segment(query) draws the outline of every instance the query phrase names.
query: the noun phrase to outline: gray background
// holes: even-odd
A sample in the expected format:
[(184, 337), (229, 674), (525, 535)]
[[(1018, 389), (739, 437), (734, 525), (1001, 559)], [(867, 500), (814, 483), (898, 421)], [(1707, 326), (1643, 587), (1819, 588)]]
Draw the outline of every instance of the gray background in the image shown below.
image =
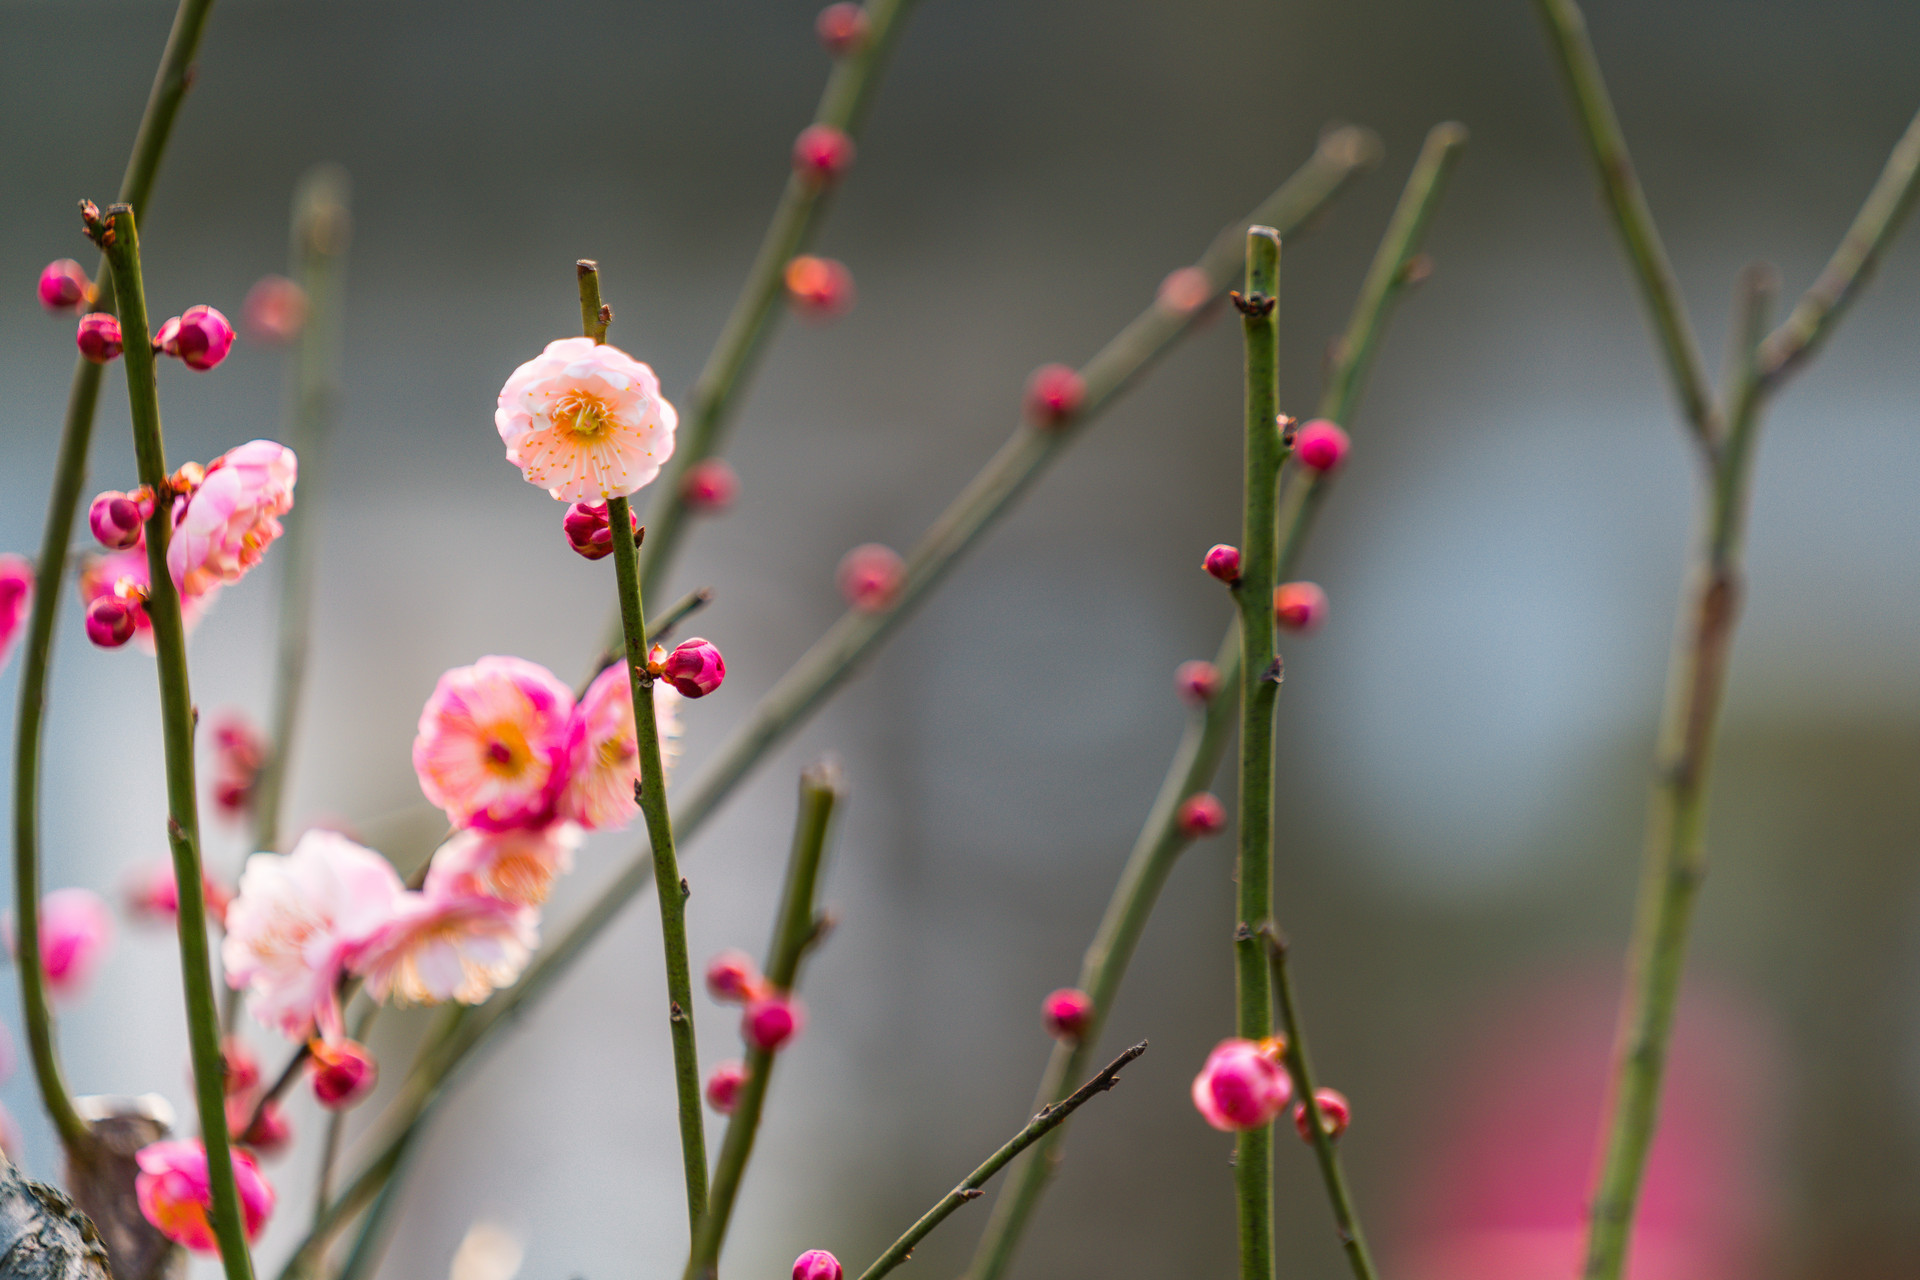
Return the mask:
[[(738, 425), (739, 509), (693, 536), (677, 580), (720, 593), (699, 628), (726, 649), (731, 682), (688, 714), (694, 767), (838, 610), (832, 565), (855, 542), (909, 543), (1006, 434), (1034, 364), (1084, 359), (1215, 233), (1304, 158), (1326, 120), (1366, 122), (1386, 140), (1386, 163), (1286, 260), (1283, 388), (1300, 410), (1425, 128), (1457, 117), (1474, 138), (1429, 240), (1439, 271), (1401, 313), (1354, 431), (1359, 444), (1307, 558), (1334, 601), (1330, 627), (1289, 647), (1281, 721), (1281, 893), (1322, 1071), (1359, 1109), (1346, 1149), (1374, 1235), (1395, 1274), (1430, 1276), (1436, 1198), (1471, 1175), (1458, 1130), (1494, 1135), (1518, 1164), (1552, 1144), (1514, 1099), (1545, 1084), (1577, 1116), (1598, 1098), (1482, 1029), (1548, 1007), (1602, 1045), (1632, 890), (1645, 772), (1689, 525), (1690, 457), (1527, 4), (1176, 5), (927, 0), (914, 18), (820, 247), (853, 267), (861, 302), (838, 327), (784, 331)], [(431, 834), (407, 760), (414, 718), (440, 670), (497, 651), (579, 671), (603, 627), (609, 575), (563, 552), (555, 507), (502, 462), (489, 411), (506, 372), (575, 322), (570, 262), (599, 257), (622, 344), (683, 395), (734, 294), (825, 70), (806, 3), (221, 3), (142, 237), (161, 314), (204, 300), (235, 314), (251, 280), (283, 267), (287, 200), (306, 165), (337, 159), (356, 180), (344, 410), (324, 520), (313, 692), (291, 799), (294, 818), (343, 817), (401, 859)], [(764, 943), (799, 765), (837, 750), (854, 786), (828, 888), (843, 924), (809, 976), (810, 1028), (784, 1064), (728, 1257), (730, 1273), (777, 1276), (807, 1246), (863, 1263), (1022, 1120), (1045, 1052), (1036, 1002), (1070, 979), (1182, 724), (1166, 674), (1214, 646), (1227, 606), (1196, 560), (1238, 528), (1238, 336), (1224, 323), (1201, 332), (1079, 445), (844, 697), (744, 788), (689, 853), (695, 953)], [(1916, 893), (1920, 472), (1920, 248), (1907, 236), (1826, 355), (1779, 400), (1758, 467), (1749, 606), (1732, 672), (1699, 944), (1703, 1125), (1732, 1128), (1700, 1176), (1729, 1205), (1736, 1275), (1911, 1276), (1920, 1266), (1920, 893)], [(1834, 244), (1920, 97), (1909, 5), (1595, 2), (1589, 17), (1706, 347), (1717, 354), (1737, 268), (1763, 256), (1797, 294)], [(467, 1086), (432, 1131), (383, 1275), (437, 1275), (476, 1215), (501, 1219), (528, 1239), (528, 1278), (675, 1273), (684, 1235), (653, 908), (639, 905)], [(1228, 841), (1200, 845), (1177, 871), (1110, 1028), (1155, 1047), (1081, 1123), (1019, 1274), (1226, 1273), (1232, 1250), (1228, 1145), (1191, 1112), (1186, 1081), (1230, 1021)], [(35, 546), (72, 348), (30, 293), (45, 260), (82, 251), (72, 201), (111, 196), (171, 13), (168, 4), (0, 4), (0, 276), (0, 550)], [(106, 887), (126, 864), (163, 854), (155, 697), (146, 661), (87, 647), (69, 605), (54, 675), (46, 880)], [(187, 1104), (172, 941), (128, 928), (90, 994), (61, 1023), (69, 1075), (86, 1092), (159, 1090)], [(280, 427), (282, 358), (244, 341), (216, 375), (162, 374), (171, 452), (198, 459)], [(231, 588), (194, 638), (198, 702), (265, 709), (273, 574)], [(1281, 1145), (1281, 1250), (1288, 1275), (1341, 1274), (1310, 1160)], [(275, 1266), (305, 1221), (318, 1118), (303, 1100), (262, 1260)], [(123, 391), (108, 377), (94, 486), (131, 481)], [(549, 915), (552, 932), (627, 853), (621, 836), (594, 840)], [(24, 1066), (0, 1091), (42, 1176), (56, 1157)], [(914, 1275), (954, 1275), (985, 1216), (970, 1208), (918, 1251)], [(727, 1013), (701, 1004), (704, 1059), (737, 1050)], [(1577, 1187), (1534, 1227), (1559, 1231), (1579, 1213)], [(396, 1081), (406, 1019), (382, 1043)], [(245, 851), (225, 832), (212, 851), (230, 869)]]

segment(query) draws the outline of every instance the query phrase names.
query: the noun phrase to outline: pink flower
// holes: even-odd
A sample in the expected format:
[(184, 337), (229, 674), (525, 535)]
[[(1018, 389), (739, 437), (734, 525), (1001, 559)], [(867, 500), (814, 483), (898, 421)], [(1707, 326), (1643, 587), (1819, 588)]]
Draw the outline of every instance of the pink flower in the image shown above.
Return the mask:
[(175, 501), (173, 533), (166, 552), (169, 571), (184, 595), (198, 594), (215, 584), (236, 582), (261, 559), (267, 546), (283, 532), (278, 517), (291, 509), (298, 462), (292, 450), (271, 441), (255, 440), (228, 451), (208, 466), (205, 477), (189, 499)]
[(411, 757), (426, 799), (445, 811), (455, 826), (497, 830), (546, 825), (570, 773), (569, 741), (574, 704), (571, 690), (542, 666), (514, 657), (486, 656), (471, 666), (452, 669), (442, 675), (421, 713)]
[(293, 1039), (305, 1039), (316, 1025), (324, 1036), (337, 1039), (341, 1032), (337, 985), (345, 969), (400, 912), (404, 887), (388, 860), (334, 832), (315, 828), (302, 836), (290, 855), (258, 853), (249, 858), (228, 913), (222, 956), (229, 985), (246, 991), (249, 1013)]
[(365, 978), (367, 991), (377, 1001), (393, 1000), (400, 1005), (445, 1003), (448, 999), (475, 1005), (517, 978), (537, 945), (536, 912), (491, 897), (452, 893), (437, 885), (439, 892), (407, 893), (398, 913), (369, 944), (354, 970)]
[(35, 586), (33, 567), (24, 557), (12, 554), (0, 554), (0, 667), (4, 667), (13, 646), (29, 617)]
[[(142, 1148), (135, 1157), (140, 1171), (135, 1180), (136, 1198), (142, 1214), (163, 1236), (192, 1250), (209, 1254), (217, 1252), (217, 1241), (209, 1217), (212, 1199), (207, 1154), (201, 1141), (161, 1141)], [(234, 1150), (232, 1160), (248, 1241), (256, 1239), (275, 1206), (275, 1193), (250, 1154)]]
[(469, 829), (458, 833), (435, 853), (425, 882), (428, 893), (491, 897), (516, 906), (538, 906), (546, 900), (556, 879), (572, 869), (574, 852), (580, 844), (580, 830), (569, 822), (556, 822), (542, 828), (489, 832)]
[(73, 259), (59, 259), (48, 264), (43, 270), (38, 281), (38, 295), (41, 305), (49, 311), (73, 310), (88, 299), (93, 287), (81, 265)]
[(1250, 1040), (1232, 1038), (1222, 1041), (1209, 1056), (1192, 1085), (1193, 1104), (1212, 1127), (1228, 1132), (1255, 1129), (1271, 1123), (1285, 1108), (1291, 1094), (1291, 1083), (1271, 1046), (1265, 1047)]
[[(597, 675), (574, 712), (568, 747), (573, 769), (558, 803), (560, 813), (590, 830), (623, 828), (638, 812), (633, 789), (640, 775), (636, 728), (626, 663), (618, 661)], [(662, 679), (653, 684), (654, 709), (663, 762), (669, 770), (679, 751), (681, 693)]]
[(495, 421), (509, 461), (520, 468), (528, 481), (547, 489), (555, 499), (570, 502), (605, 502), (609, 497), (629, 495), (653, 480), (673, 451), (677, 413), (661, 394), (658, 379), (649, 367), (614, 347), (577, 337), (551, 341), (539, 356), (514, 370), (499, 394)]
[[(59, 997), (73, 997), (82, 993), (98, 964), (112, 947), (113, 923), (110, 910), (100, 896), (82, 887), (54, 890), (42, 898), (39, 911), (39, 952), (48, 987)], [(10, 950), (18, 951), (10, 927), (8, 941)]]

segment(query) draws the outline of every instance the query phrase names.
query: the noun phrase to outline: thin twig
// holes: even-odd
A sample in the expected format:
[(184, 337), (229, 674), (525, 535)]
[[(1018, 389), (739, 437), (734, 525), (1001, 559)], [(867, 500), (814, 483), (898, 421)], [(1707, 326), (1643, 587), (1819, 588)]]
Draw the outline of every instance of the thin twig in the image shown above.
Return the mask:
[(914, 1246), (957, 1209), (980, 1196), (985, 1183), (1017, 1155), (1067, 1119), (1080, 1106), (1117, 1085), (1120, 1070), (1146, 1052), (1147, 1042), (1142, 1041), (1121, 1054), (1087, 1083), (1061, 1102), (1043, 1108), (1030, 1123), (984, 1162), (933, 1207), (861, 1274), (860, 1280), (877, 1280), (910, 1258)]

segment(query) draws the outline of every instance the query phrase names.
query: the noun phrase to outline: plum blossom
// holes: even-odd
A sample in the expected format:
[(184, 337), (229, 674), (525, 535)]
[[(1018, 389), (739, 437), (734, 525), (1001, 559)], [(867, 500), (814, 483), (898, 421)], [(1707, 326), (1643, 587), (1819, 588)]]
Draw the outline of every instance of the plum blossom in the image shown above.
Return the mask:
[[(38, 951), (47, 986), (56, 995), (69, 998), (82, 994), (96, 968), (111, 948), (114, 933), (112, 913), (100, 896), (84, 888), (63, 888), (48, 893), (41, 899), (38, 915)], [(18, 945), (9, 918), (6, 939), (9, 950), (17, 953)]]
[(365, 978), (367, 991), (374, 999), (403, 1005), (443, 1003), (452, 1000), (475, 1005), (517, 978), (537, 945), (536, 911), (490, 897), (450, 892), (443, 884), (431, 891), (407, 893), (398, 912), (370, 942), (354, 969)]
[(14, 643), (26, 624), (31, 608), (35, 583), (32, 564), (23, 557), (13, 554), (0, 554), (0, 667), (4, 667)]
[[(623, 828), (638, 812), (633, 790), (640, 773), (635, 719), (626, 663), (617, 661), (594, 679), (575, 711), (570, 730), (571, 775), (559, 800), (560, 813), (590, 830)], [(669, 770), (680, 751), (682, 695), (664, 680), (653, 683), (654, 712), (663, 762)]]
[(346, 969), (401, 909), (404, 886), (388, 860), (334, 832), (315, 829), (304, 834), (288, 856), (258, 852), (248, 860), (228, 912), (222, 958), (230, 986), (245, 990), (250, 1014), (293, 1039), (304, 1039), (315, 1026), (330, 1040), (342, 1034), (336, 985)]
[(1276, 1045), (1231, 1037), (1217, 1044), (1193, 1082), (1191, 1091), (1194, 1104), (1209, 1125), (1223, 1131), (1243, 1131), (1264, 1127), (1285, 1109), (1291, 1094), (1291, 1080), (1277, 1059), (1281, 1056)]
[[(142, 547), (88, 558), (83, 562), (78, 579), (78, 588), (83, 606), (91, 606), (97, 599), (116, 598), (125, 604), (134, 626), (133, 640), (144, 652), (154, 652), (150, 620), (143, 605), (151, 583), (147, 550)], [(213, 582), (194, 592), (181, 592), (182, 622), (189, 633), (219, 593), (219, 583)]]
[(470, 829), (457, 834), (435, 853), (426, 880), (426, 892), (450, 896), (485, 896), (517, 906), (530, 907), (544, 903), (558, 877), (572, 870), (574, 853), (581, 842), (580, 829), (569, 822), (556, 822), (542, 828), (490, 832)]
[(261, 560), (266, 547), (284, 531), (277, 517), (292, 509), (298, 462), (292, 450), (269, 440), (254, 440), (230, 450), (207, 466), (205, 476), (190, 497), (175, 500), (173, 533), (166, 552), (169, 571), (184, 595), (198, 594), (215, 584), (236, 582)]
[(423, 792), (456, 826), (498, 830), (546, 825), (570, 773), (569, 738), (574, 707), (571, 690), (542, 666), (514, 657), (486, 656), (470, 666), (444, 672), (421, 713), (411, 757)]
[(551, 341), (540, 356), (517, 367), (499, 393), (495, 419), (509, 461), (520, 468), (527, 479), (561, 501), (595, 503), (632, 493), (653, 480), (672, 453), (678, 413), (661, 395), (658, 379), (650, 367), (617, 349), (582, 336)]
[[(135, 1180), (136, 1199), (142, 1215), (165, 1237), (194, 1251), (209, 1254), (217, 1252), (217, 1240), (209, 1216), (212, 1200), (208, 1157), (202, 1142), (196, 1140), (156, 1142), (141, 1149), (135, 1158), (140, 1171)], [(231, 1154), (248, 1241), (256, 1239), (275, 1206), (275, 1193), (250, 1154), (235, 1149)]]

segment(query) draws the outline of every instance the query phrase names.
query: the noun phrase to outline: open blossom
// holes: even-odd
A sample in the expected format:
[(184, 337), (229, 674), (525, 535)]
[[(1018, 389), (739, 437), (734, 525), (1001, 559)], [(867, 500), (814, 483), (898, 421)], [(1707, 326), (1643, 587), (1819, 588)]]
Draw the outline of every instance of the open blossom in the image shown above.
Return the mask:
[[(217, 1252), (217, 1240), (209, 1216), (212, 1200), (207, 1153), (201, 1141), (161, 1141), (142, 1148), (135, 1157), (140, 1171), (135, 1180), (136, 1199), (143, 1216), (165, 1237), (192, 1250), (209, 1254)], [(231, 1154), (248, 1241), (256, 1239), (274, 1208), (276, 1195), (251, 1155), (237, 1150)]]
[[(626, 663), (617, 661), (595, 678), (575, 711), (570, 732), (572, 772), (558, 805), (561, 813), (587, 829), (617, 829), (625, 826), (638, 812), (633, 789), (640, 775), (636, 728)], [(654, 710), (663, 763), (670, 769), (679, 752), (681, 694), (663, 679), (653, 683)]]
[(444, 672), (421, 713), (411, 758), (427, 800), (444, 810), (455, 826), (497, 830), (546, 825), (570, 773), (569, 741), (574, 704), (571, 690), (542, 666), (514, 657), (486, 656), (470, 666)]
[(536, 912), (492, 897), (453, 893), (436, 884), (435, 891), (407, 892), (397, 913), (371, 941), (354, 969), (365, 978), (367, 991), (376, 1001), (392, 1000), (400, 1005), (442, 1003), (452, 1000), (475, 1005), (517, 978), (537, 945)]
[(458, 833), (434, 854), (425, 885), (428, 894), (486, 896), (517, 906), (530, 907), (544, 903), (558, 877), (572, 870), (574, 853), (581, 842), (580, 829), (570, 822), (559, 821), (542, 828), (491, 832), (469, 829)]
[(577, 336), (550, 342), (541, 355), (515, 369), (498, 395), (495, 424), (506, 447), (507, 460), (520, 468), (528, 481), (544, 488), (559, 501), (593, 503), (631, 494), (653, 480), (672, 453), (678, 413), (661, 395), (658, 378), (649, 367), (616, 348)]
[(262, 559), (266, 547), (283, 532), (278, 517), (291, 509), (298, 465), (293, 451), (272, 441), (255, 440), (228, 451), (208, 466), (204, 478), (189, 498), (176, 501), (173, 532), (166, 552), (169, 571), (184, 594), (195, 594), (214, 584), (236, 582)]
[(0, 667), (4, 667), (16, 639), (24, 629), (30, 612), (35, 582), (32, 565), (23, 557), (12, 554), (0, 554)]
[(229, 984), (246, 992), (249, 1013), (293, 1039), (304, 1039), (316, 1025), (328, 1038), (338, 1038), (341, 1028), (336, 985), (346, 968), (400, 909), (405, 888), (388, 860), (334, 832), (316, 829), (304, 834), (289, 856), (258, 852), (248, 860), (228, 912), (222, 958)]

